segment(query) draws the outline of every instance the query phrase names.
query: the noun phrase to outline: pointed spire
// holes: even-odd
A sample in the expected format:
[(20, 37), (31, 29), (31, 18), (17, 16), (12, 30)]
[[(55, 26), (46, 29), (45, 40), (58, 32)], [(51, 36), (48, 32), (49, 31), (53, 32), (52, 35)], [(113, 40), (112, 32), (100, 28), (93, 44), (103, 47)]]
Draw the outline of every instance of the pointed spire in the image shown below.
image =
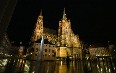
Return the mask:
[(42, 10), (41, 8), (40, 15), (41, 17), (42, 15)]
[(66, 19), (66, 16), (65, 9), (64, 7), (63, 15), (63, 19)]
[(65, 9), (64, 7), (63, 16), (65, 13)]

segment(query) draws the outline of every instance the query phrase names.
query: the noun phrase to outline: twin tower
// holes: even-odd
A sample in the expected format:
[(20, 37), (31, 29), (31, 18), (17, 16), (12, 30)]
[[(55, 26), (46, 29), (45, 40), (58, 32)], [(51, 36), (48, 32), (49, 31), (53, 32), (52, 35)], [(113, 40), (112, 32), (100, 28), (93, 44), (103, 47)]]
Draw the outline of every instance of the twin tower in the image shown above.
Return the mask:
[(41, 38), (42, 34), (47, 40), (48, 38), (48, 42), (49, 41), (53, 44), (57, 45), (58, 46), (62, 46), (71, 47), (73, 44), (73, 47), (80, 47), (80, 43), (79, 36), (74, 34), (71, 28), (71, 24), (70, 20), (68, 20), (66, 16), (65, 10), (65, 8), (63, 12), (63, 16), (61, 20), (62, 21), (59, 21), (58, 35), (57, 33), (56, 35), (46, 32), (44, 32), (43, 21), (42, 11), (41, 11), (39, 16), (38, 17), (35, 29), (34, 30), (33, 37), (33, 41), (36, 41)]

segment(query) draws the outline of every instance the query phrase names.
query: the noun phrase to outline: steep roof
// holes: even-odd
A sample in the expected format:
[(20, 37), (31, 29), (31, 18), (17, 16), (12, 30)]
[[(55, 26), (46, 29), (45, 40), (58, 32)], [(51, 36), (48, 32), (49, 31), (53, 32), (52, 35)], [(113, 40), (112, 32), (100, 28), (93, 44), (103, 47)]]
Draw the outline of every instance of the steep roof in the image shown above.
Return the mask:
[(108, 47), (108, 44), (103, 44), (100, 43), (96, 44), (92, 44), (88, 47), (92, 48), (103, 47)]

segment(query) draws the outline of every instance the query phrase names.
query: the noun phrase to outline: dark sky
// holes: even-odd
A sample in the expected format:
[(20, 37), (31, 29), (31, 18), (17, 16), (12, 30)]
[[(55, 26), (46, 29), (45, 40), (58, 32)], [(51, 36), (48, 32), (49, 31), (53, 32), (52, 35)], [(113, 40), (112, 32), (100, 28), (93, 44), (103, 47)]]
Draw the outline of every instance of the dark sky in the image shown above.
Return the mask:
[(44, 27), (48, 27), (57, 30), (58, 28), (58, 24), (59, 20), (61, 20), (63, 13), (63, 9), (65, 8), (66, 10), (67, 18), (71, 20), (71, 22), (72, 30), (73, 30), (75, 34), (79, 34), (81, 40), (87, 43), (91, 43), (96, 42), (94, 43), (103, 42), (111, 41), (115, 42), (116, 40), (116, 31), (115, 27), (116, 21), (116, 3), (109, 0), (110, 1), (93, 0), (89, 1), (87, 0), (83, 1), (85, 0), (19, 0), (13, 15), (8, 29), (8, 33), (11, 39), (12, 40), (17, 41), (21, 41), (28, 42), (32, 33), (33, 30), (39, 14), (41, 9), (42, 9), (43, 15)]

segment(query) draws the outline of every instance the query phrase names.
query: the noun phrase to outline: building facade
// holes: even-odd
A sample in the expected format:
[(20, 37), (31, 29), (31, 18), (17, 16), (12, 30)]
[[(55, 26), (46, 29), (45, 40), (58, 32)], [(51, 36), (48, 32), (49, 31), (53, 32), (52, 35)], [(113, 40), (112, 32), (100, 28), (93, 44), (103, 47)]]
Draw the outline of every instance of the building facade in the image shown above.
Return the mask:
[(58, 39), (57, 43), (58, 41), (57, 46), (58, 46), (57, 49), (57, 53), (60, 53), (55, 56), (58, 57), (62, 57), (61, 52), (62, 53), (62, 52), (66, 54), (64, 54), (63, 53), (63, 58), (64, 56), (65, 55), (65, 59), (68, 55), (69, 56), (73, 58), (77, 56), (76, 55), (78, 55), (78, 57), (82, 59), (82, 51), (81, 44), (79, 38), (79, 36), (74, 34), (72, 29), (71, 28), (71, 24), (70, 20), (68, 20), (66, 16), (65, 10), (64, 8), (63, 16), (61, 20), (62, 21), (59, 21), (58, 35)]
[(32, 58), (33, 60), (37, 60), (40, 54), (40, 50), (41, 40), (42, 35), (44, 38), (44, 42), (42, 50), (42, 54), (41, 52), (42, 56), (41, 55), (43, 61), (44, 60), (55, 60), (55, 45), (57, 37), (56, 34), (55, 30), (54, 30), (47, 28), (43, 27), (43, 21), (42, 10), (40, 14), (38, 17), (37, 22), (35, 27), (33, 36), (32, 37), (32, 41), (34, 42), (33, 45), (33, 51)]
[[(48, 28), (43, 27), (43, 20), (42, 11), (38, 17), (37, 21), (32, 37), (32, 41), (34, 41), (34, 42), (41, 38), (41, 36), (44, 36), (44, 39), (47, 39), (50, 44), (48, 45), (54, 45), (54, 48), (56, 53), (56, 57), (59, 58), (66, 58), (68, 56), (72, 57), (70, 58), (75, 58), (77, 55), (81, 60), (82, 58), (82, 48), (81, 43), (79, 37), (79, 36), (74, 34), (72, 29), (71, 28), (71, 24), (70, 20), (68, 20), (66, 16), (65, 10), (64, 8), (63, 16), (61, 20), (62, 21), (59, 21), (58, 35), (57, 33), (56, 35), (56, 31)], [(36, 48), (38, 47), (33, 46), (34, 50), (34, 52), (36, 52)], [(53, 48), (52, 46), (48, 48)], [(45, 45), (48, 44), (47, 42)], [(44, 47), (43, 50), (45, 50)], [(35, 42), (34, 45), (36, 44)], [(45, 56), (44, 53), (43, 55)]]
[[(55, 56), (56, 52), (55, 49), (55, 45), (45, 44), (44, 43), (42, 50), (42, 55), (41, 56), (42, 60), (55, 60)], [(36, 50), (33, 55), (33, 59), (36, 60), (39, 58), (40, 52), (40, 47), (41, 43), (37, 42), (36, 44), (35, 42), (35, 46)]]
[(96, 44), (92, 45), (89, 46), (90, 59), (101, 58), (107, 57), (111, 56), (110, 53), (108, 46), (107, 46)]

